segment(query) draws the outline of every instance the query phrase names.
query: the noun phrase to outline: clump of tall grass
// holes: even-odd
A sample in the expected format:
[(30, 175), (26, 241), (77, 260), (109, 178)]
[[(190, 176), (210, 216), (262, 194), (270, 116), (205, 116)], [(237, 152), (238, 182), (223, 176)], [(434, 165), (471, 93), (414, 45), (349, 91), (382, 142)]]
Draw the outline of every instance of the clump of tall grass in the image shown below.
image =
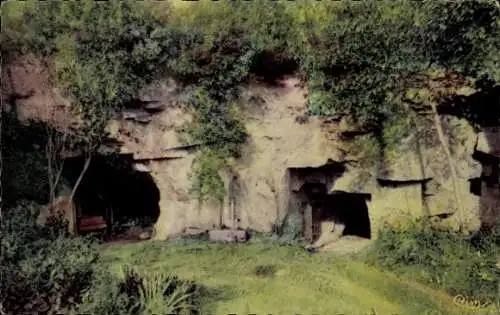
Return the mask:
[(135, 300), (131, 307), (131, 312), (144, 315), (161, 314), (186, 314), (184, 315), (198, 314), (199, 310), (199, 305), (198, 301), (200, 290), (193, 282), (184, 281), (173, 275), (163, 272), (141, 273), (133, 268), (125, 267), (121, 269), (119, 277), (122, 291)]

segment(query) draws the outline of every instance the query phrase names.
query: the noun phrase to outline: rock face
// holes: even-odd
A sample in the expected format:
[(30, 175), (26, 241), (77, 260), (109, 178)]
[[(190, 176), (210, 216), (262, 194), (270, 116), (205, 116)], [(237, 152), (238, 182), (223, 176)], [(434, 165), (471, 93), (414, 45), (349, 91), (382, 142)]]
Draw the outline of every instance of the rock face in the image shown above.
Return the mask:
[[(366, 200), (373, 238), (382, 225), (408, 218), (427, 216), (447, 217), (446, 222), (455, 225), (457, 220), (454, 193), (447, 161), (439, 145), (415, 147), (423, 136), (415, 134), (386, 156), (383, 164), (385, 172), (368, 176), (368, 180), (359, 185), (359, 179), (367, 171), (351, 165), (348, 161), (355, 159), (343, 146), (340, 135), (344, 127), (337, 122), (305, 115), (307, 91), (299, 87), (297, 78), (291, 77), (283, 80), (281, 86), (250, 85), (243, 87), (240, 110), (249, 138), (235, 169), (241, 182), (235, 209), (238, 228), (269, 232), (292, 213), (304, 216), (306, 185), (312, 183), (331, 192), (340, 192), (370, 196)], [(178, 131), (192, 118), (181, 106), (185, 101), (185, 94), (170, 78), (150, 86), (140, 93), (143, 109), (110, 122), (107, 129), (122, 144), (121, 153), (133, 154), (136, 163), (135, 170), (151, 173), (160, 192), (160, 214), (155, 227), (155, 239), (161, 239), (180, 234), (187, 226), (208, 230), (221, 224), (232, 227), (228, 200), (221, 204), (201, 203), (188, 193), (192, 183), (189, 176), (197, 147), (197, 143), (185, 144)], [(478, 136), (465, 121), (447, 117), (444, 122), (450, 129), (451, 149), (458, 173), (458, 189), (461, 202), (466, 210), (463, 219), (471, 230), (486, 222), (499, 224), (499, 196), (498, 182), (493, 179), (498, 174), (499, 144), (500, 135), (498, 129), (490, 128)], [(27, 90), (33, 90), (32, 95), (16, 103), (21, 117), (49, 119), (35, 110), (42, 106), (57, 108), (62, 102), (50, 87), (36, 88), (25, 87), (23, 76), (43, 81), (43, 72), (29, 72), (15, 64), (14, 75), (8, 93), (26, 94)], [(471, 179), (481, 182), (479, 195), (471, 193)], [(477, 151), (483, 151), (483, 158), (472, 158)]]
[[(238, 221), (238, 227), (264, 231), (270, 231), (275, 224), (280, 222), (288, 212), (289, 205), (290, 181), (289, 169), (294, 168), (321, 167), (329, 160), (339, 160), (343, 158), (335, 140), (325, 128), (322, 120), (312, 117), (306, 122), (297, 122), (296, 117), (305, 113), (306, 91), (296, 87), (298, 80), (293, 78), (284, 81), (282, 87), (271, 88), (255, 85), (246, 87), (242, 100), (242, 113), (247, 131), (250, 136), (236, 170), (241, 178), (241, 189), (235, 211)], [(163, 239), (170, 235), (179, 234), (187, 226), (209, 229), (220, 223), (230, 226), (228, 201), (221, 204), (200, 203), (188, 193), (191, 183), (189, 175), (195, 154), (191, 146), (184, 145), (183, 149), (175, 129), (190, 119), (188, 114), (178, 108), (171, 108), (155, 115), (151, 123), (143, 126), (127, 121), (114, 121), (111, 125), (118, 139), (124, 142), (123, 152), (133, 153), (136, 158), (145, 159), (149, 156), (148, 168), (160, 191), (161, 197), (160, 205), (161, 213), (156, 226), (156, 238)], [(164, 103), (170, 104), (170, 98), (164, 93), (152, 93), (164, 97)]]
[[(453, 215), (457, 209), (453, 183), (449, 163), (432, 126), (428, 126), (431, 132), (414, 134), (387, 155), (382, 168), (384, 172), (378, 175), (379, 183), (379, 192), (383, 198), (375, 198), (371, 208), (391, 209), (395, 207), (400, 208), (404, 207), (408, 216), (415, 217), (423, 215), (449, 217), (447, 223), (457, 227), (459, 215)], [(473, 158), (476, 144), (477, 136), (473, 129), (466, 121), (457, 119), (453, 117), (443, 117), (443, 123), (448, 131), (447, 140), (452, 152), (453, 165), (457, 172), (457, 186), (459, 202), (466, 211), (466, 213), (461, 214), (469, 229), (476, 229), (480, 226), (479, 213), (479, 197), (471, 195), (469, 179), (481, 177), (482, 165)], [(403, 213), (394, 209), (393, 213)]]
[[(329, 191), (339, 191), (370, 194), (372, 199), (368, 203), (372, 237), (376, 236), (379, 227), (384, 224), (424, 215), (448, 217), (447, 222), (456, 224), (454, 193), (446, 159), (439, 146), (423, 146), (422, 152), (416, 154), (414, 148), (418, 136), (396, 148), (384, 163), (386, 173), (372, 176), (371, 180), (362, 185), (355, 185), (362, 170), (345, 166), (344, 162), (354, 158), (345, 153), (339, 140), (339, 132), (343, 130), (338, 123), (314, 117), (303, 119), (306, 108), (306, 91), (297, 86), (297, 78), (287, 78), (280, 87), (269, 87), (254, 85), (246, 86), (242, 99), (242, 113), (249, 140), (244, 149), (243, 157), (236, 163), (242, 187), (238, 200), (236, 212), (239, 227), (263, 231), (268, 231), (281, 223), (288, 213), (301, 213), (301, 186), (308, 182), (323, 183)], [(115, 122), (119, 127), (118, 137), (124, 142), (124, 151), (133, 153), (138, 157), (150, 152), (149, 168), (162, 194), (160, 203), (161, 213), (156, 226), (157, 238), (164, 239), (169, 235), (178, 234), (187, 226), (195, 226), (204, 229), (208, 229), (221, 223), (230, 226), (228, 201), (221, 204), (201, 204), (188, 193), (190, 185), (189, 173), (196, 151), (187, 145), (185, 149), (171, 150), (181, 145), (175, 132), (175, 127), (188, 120), (189, 116), (178, 107), (155, 115), (150, 124), (143, 126), (124, 121)], [(464, 121), (448, 117), (446, 123), (453, 126), (454, 136), (452, 149), (459, 173), (459, 193), (467, 211), (464, 218), (471, 230), (479, 226), (480, 197), (470, 194), (469, 179), (481, 176), (481, 164), (472, 159), (477, 137), (472, 128)], [(172, 99), (167, 93), (158, 93), (166, 105)], [(137, 141), (127, 141), (126, 133), (134, 136)], [(327, 167), (329, 161), (338, 167)], [(163, 154), (164, 159), (152, 158)]]
[(9, 109), (15, 112), (20, 120), (30, 120), (30, 119), (47, 121), (59, 128), (66, 128), (79, 122), (71, 113), (71, 105), (59, 92), (52, 84), (51, 74), (44, 63), (40, 60), (29, 56), (25, 56), (14, 61), (7, 66), (2, 67), (1, 72), (2, 83), (0, 89), (2, 100), (6, 100), (9, 105), (14, 107)]

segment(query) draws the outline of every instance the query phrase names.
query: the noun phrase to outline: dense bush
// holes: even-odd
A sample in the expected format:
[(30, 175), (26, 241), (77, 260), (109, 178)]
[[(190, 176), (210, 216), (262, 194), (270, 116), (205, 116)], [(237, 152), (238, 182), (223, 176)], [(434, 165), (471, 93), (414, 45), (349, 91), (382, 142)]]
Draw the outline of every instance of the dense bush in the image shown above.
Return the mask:
[(439, 227), (431, 223), (409, 223), (405, 228), (386, 228), (381, 231), (378, 238), (368, 256), (368, 261), (382, 266), (388, 270), (397, 271), (443, 288), (454, 295), (463, 295), (483, 301), (496, 302), (498, 298), (498, 285), (500, 281), (500, 248), (498, 244), (498, 235), (484, 236), (480, 244), (472, 245), (464, 236), (446, 228)]
[(1, 286), (2, 297), (0, 304), (7, 314), (20, 314), (28, 312), (55, 314), (71, 310), (81, 301), (82, 293), (90, 288), (94, 269), (97, 257), (97, 253), (93, 247), (91, 242), (80, 238), (71, 238), (64, 234), (64, 223), (57, 219), (46, 227), (42, 228), (36, 225), (36, 218), (39, 212), (39, 207), (32, 204), (21, 203), (18, 207), (6, 211), (2, 221), (0, 266), (2, 279)]
[(10, 209), (4, 215), (0, 232), (1, 241), (0, 274), (1, 278), (0, 287), (2, 294), (0, 301), (0, 310), (7, 314), (43, 313), (48, 314), (78, 314), (82, 313), (95, 314), (151, 314), (166, 313), (197, 314), (200, 307), (201, 293), (199, 287), (193, 283), (184, 281), (172, 275), (158, 274), (141, 274), (129, 269), (119, 275), (115, 275), (102, 265), (93, 242), (82, 237), (70, 237), (66, 232), (67, 223), (59, 219), (54, 219), (45, 227), (37, 226), (36, 221), (39, 211), (39, 206), (28, 203), (20, 203), (18, 207)]

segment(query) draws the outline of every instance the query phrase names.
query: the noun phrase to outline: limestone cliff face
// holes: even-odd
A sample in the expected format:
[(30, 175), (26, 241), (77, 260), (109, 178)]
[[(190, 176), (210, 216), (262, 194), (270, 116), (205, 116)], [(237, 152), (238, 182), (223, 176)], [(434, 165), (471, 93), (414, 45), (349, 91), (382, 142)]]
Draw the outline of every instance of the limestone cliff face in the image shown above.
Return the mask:
[[(253, 84), (242, 87), (241, 115), (249, 137), (241, 159), (236, 161), (236, 170), (239, 174), (241, 191), (237, 198), (236, 211), (239, 227), (262, 231), (270, 231), (274, 225), (281, 223), (287, 214), (294, 212), (303, 215), (304, 183), (322, 183), (331, 192), (362, 194), (367, 201), (372, 237), (383, 224), (409, 217), (414, 218), (426, 215), (445, 217), (448, 223), (455, 225), (457, 218), (447, 161), (439, 146), (416, 147), (419, 134), (409, 138), (386, 157), (383, 174), (374, 174), (362, 185), (356, 184), (363, 171), (348, 162), (356, 158), (348, 153), (339, 137), (343, 128), (338, 122), (304, 115), (306, 111), (307, 91), (298, 86), (298, 78), (290, 77), (283, 80), (279, 86), (268, 86)], [(186, 227), (210, 228), (221, 223), (231, 226), (228, 201), (221, 204), (200, 203), (189, 192), (191, 181), (189, 176), (194, 158), (197, 152), (197, 144), (186, 144), (178, 131), (191, 117), (185, 109), (185, 92), (168, 78), (145, 89), (141, 94), (142, 100), (149, 102), (144, 110), (127, 111), (120, 117), (110, 122), (108, 129), (115, 138), (122, 142), (121, 152), (132, 153), (138, 170), (150, 172), (160, 190), (160, 216), (156, 224), (156, 239), (163, 239), (181, 232)], [(453, 138), (452, 153), (458, 167), (460, 199), (467, 211), (464, 218), (470, 229), (476, 229), (484, 220), (498, 225), (499, 200), (498, 178), (484, 184), (482, 178), (498, 176), (498, 145), (491, 139), (500, 139), (499, 130), (486, 130), (479, 137), (467, 122), (446, 116), (445, 124), (452, 126), (449, 136)], [(36, 85), (30, 94), (17, 103), (17, 111), (23, 119), (30, 118), (49, 119), (38, 112), (65, 104), (52, 87)], [(21, 64), (16, 66), (10, 86), (3, 85), (3, 93), (26, 95), (24, 76), (43, 81), (42, 72), (26, 72)], [(480, 193), (470, 187), (473, 180), (479, 181)], [(491, 159), (474, 157), (481, 151)]]
[[(456, 226), (458, 217), (455, 213), (455, 201), (447, 162), (440, 146), (421, 146), (416, 150), (416, 141), (421, 141), (418, 135), (414, 135), (395, 149), (385, 160), (383, 174), (373, 174), (362, 186), (356, 184), (362, 170), (351, 166), (347, 161), (356, 158), (348, 153), (339, 139), (343, 127), (338, 123), (314, 117), (303, 118), (306, 111), (306, 91), (298, 86), (298, 79), (292, 77), (283, 81), (281, 86), (274, 87), (254, 85), (246, 86), (241, 101), (242, 117), (249, 136), (242, 158), (236, 162), (241, 181), (242, 190), (237, 203), (237, 215), (240, 227), (269, 232), (274, 224), (279, 224), (288, 213), (295, 212), (301, 214), (299, 193), (301, 186), (309, 181), (323, 182), (332, 191), (370, 194), (369, 213), (373, 237), (381, 225), (409, 218), (415, 218), (425, 215), (447, 217), (446, 222)], [(161, 215), (157, 223), (157, 237), (161, 239), (180, 232), (187, 226), (207, 228), (223, 223), (230, 226), (228, 201), (223, 204), (199, 204), (197, 200), (189, 195), (190, 180), (188, 175), (196, 151), (187, 146), (182, 147), (174, 130), (190, 117), (180, 108), (170, 108), (163, 112), (153, 115), (149, 124), (140, 126), (133, 122), (113, 121), (116, 137), (124, 142), (123, 152), (132, 152), (136, 158), (148, 166), (160, 189), (162, 196), (160, 203)], [(451, 127), (450, 140), (459, 175), (459, 194), (467, 212), (463, 216), (469, 229), (477, 229), (480, 224), (480, 197), (470, 193), (470, 179), (481, 177), (482, 166), (473, 157), (478, 137), (470, 125), (463, 120), (447, 117), (444, 123)], [(178, 92), (169, 95), (156, 92), (163, 97), (156, 100), (168, 106), (182, 98)], [(329, 161), (342, 165), (345, 169), (329, 176), (322, 167)], [(298, 170), (307, 175), (297, 175)], [(168, 84), (163, 82), (164, 90)]]
[[(324, 121), (317, 118), (309, 118), (307, 122), (300, 123), (297, 117), (305, 113), (306, 107), (306, 92), (296, 85), (300, 82), (295, 78), (290, 78), (283, 81), (281, 87), (246, 86), (242, 98), (242, 116), (250, 138), (243, 151), (243, 156), (237, 163), (236, 169), (241, 179), (241, 192), (238, 198), (236, 210), (240, 227), (264, 231), (268, 231), (287, 214), (289, 199), (289, 168), (318, 167), (326, 164), (329, 159), (337, 161), (342, 159), (342, 155), (338, 149), (338, 143), (324, 126)], [(114, 121), (111, 128), (123, 143), (124, 152), (134, 153), (135, 158), (146, 162), (161, 192), (161, 214), (157, 224), (157, 238), (164, 238), (168, 235), (181, 232), (185, 227), (192, 226), (207, 228), (218, 225), (222, 210), (222, 223), (230, 225), (228, 214), (228, 201), (222, 205), (205, 203), (201, 204), (188, 193), (191, 184), (189, 175), (195, 152), (184, 145), (184, 149), (175, 149), (181, 146), (174, 129), (190, 118), (180, 109), (169, 109), (152, 116), (152, 122), (140, 128), (133, 122)], [(171, 97), (165, 94), (162, 103), (171, 104)]]

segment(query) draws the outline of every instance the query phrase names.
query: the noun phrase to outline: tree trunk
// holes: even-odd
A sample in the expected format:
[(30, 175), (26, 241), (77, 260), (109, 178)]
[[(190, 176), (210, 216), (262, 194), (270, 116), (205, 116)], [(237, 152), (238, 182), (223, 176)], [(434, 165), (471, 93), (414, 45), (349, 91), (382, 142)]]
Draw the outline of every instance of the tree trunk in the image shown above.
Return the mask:
[[(416, 139), (415, 139), (417, 155), (419, 160), (420, 165), (421, 177), (422, 179), (426, 179), (427, 177), (425, 170), (425, 166), (424, 162), (422, 146), (421, 146), (418, 127), (417, 123), (413, 119), (413, 126), (416, 131)], [(426, 193), (427, 183), (423, 181), (421, 188), (421, 197), (423, 209), (422, 216), (423, 214), (423, 222), (426, 224), (430, 216), (430, 211), (429, 206), (426, 199)]]
[[(3, 106), (0, 106), (0, 157), (0, 224), (3, 224), (2, 212), (3, 206), (3, 199), (2, 180), (3, 161), (2, 148), (2, 141), (3, 121), (3, 114), (4, 110)], [(0, 313), (3, 313), (3, 308), (0, 302)], [(3, 104), (3, 100), (2, 98), (2, 102)]]
[(70, 229), (70, 231), (78, 231), (77, 223), (76, 206), (74, 207), (72, 206), (74, 197), (77, 190), (87, 170), (90, 165), (91, 159), (91, 155), (89, 155), (86, 159), (82, 170), (75, 184), (69, 197), (68, 202), (69, 205), (72, 209), (72, 217), (73, 221), (69, 223), (73, 226)]
[(52, 203), (55, 199), (55, 190), (54, 186), (53, 181), (54, 176), (53, 175), (52, 154), (53, 150), (52, 142), (52, 138), (50, 133), (48, 133), (48, 136), (46, 148), (47, 168), (48, 175), (49, 193), (49, 202)]
[(72, 202), (75, 194), (86, 172), (87, 171), (91, 161), (91, 155), (90, 155), (86, 158), (84, 166), (73, 188), (69, 198), (69, 201)]
[(62, 172), (64, 164), (64, 159), (60, 162), (58, 161), (58, 157), (59, 152), (57, 147), (54, 143), (54, 141), (51, 134), (49, 132), (48, 137), (48, 141), (46, 147), (47, 169), (48, 174), (49, 194), (50, 202), (54, 201), (56, 197), (56, 192), (57, 188)]
[(224, 206), (224, 202), (222, 201), (220, 201), (219, 204), (220, 204), (219, 209), (219, 229), (222, 229), (223, 225), (223, 215), (224, 209), (223, 211)]
[(57, 188), (57, 186), (61, 177), (64, 166), (64, 160), (63, 160), (57, 171), (56, 178), (55, 176), (54, 182), (52, 195), (54, 196), (54, 200), (55, 198), (55, 191)]
[(456, 205), (456, 209), (458, 213), (459, 225), (459, 231), (462, 232), (463, 230), (463, 207), (458, 190), (458, 179), (456, 167), (455, 163), (452, 156), (449, 148), (448, 143), (444, 134), (441, 121), (435, 104), (431, 102), (432, 109), (434, 120), (435, 125), (437, 133), (442, 149), (445, 154), (447, 158), (451, 174), (454, 193), (454, 197)]

